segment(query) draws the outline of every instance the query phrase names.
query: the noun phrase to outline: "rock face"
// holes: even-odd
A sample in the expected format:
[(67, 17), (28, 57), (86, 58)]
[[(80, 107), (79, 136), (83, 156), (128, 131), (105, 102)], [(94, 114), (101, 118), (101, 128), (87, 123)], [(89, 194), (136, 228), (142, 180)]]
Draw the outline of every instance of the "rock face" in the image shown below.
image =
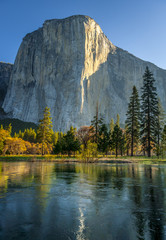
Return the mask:
[(142, 77), (147, 65), (154, 76), (156, 81), (158, 92), (165, 110), (166, 110), (166, 71), (161, 69), (150, 63), (144, 61), (113, 45), (103, 33), (99, 25), (89, 17), (79, 15), (60, 20), (55, 19), (46, 21), (40, 29), (25, 36), (19, 49), (15, 62), (6, 97), (3, 104), (4, 111), (8, 113), (11, 112), (13, 117), (26, 121), (37, 122), (43, 115), (43, 111), (46, 106), (50, 107), (53, 120), (54, 129), (63, 131), (68, 129), (71, 125), (78, 127), (85, 125), (89, 125), (95, 113), (97, 103), (98, 105), (100, 114), (102, 114), (108, 124), (113, 117), (116, 121), (117, 112), (120, 114), (120, 123), (124, 122), (129, 99), (134, 84), (139, 90), (142, 85)]
[(8, 63), (4, 63), (0, 62), (0, 118), (2, 114), (1, 108), (5, 97), (6, 95), (7, 89), (9, 82), (10, 76), (12, 71), (13, 65)]

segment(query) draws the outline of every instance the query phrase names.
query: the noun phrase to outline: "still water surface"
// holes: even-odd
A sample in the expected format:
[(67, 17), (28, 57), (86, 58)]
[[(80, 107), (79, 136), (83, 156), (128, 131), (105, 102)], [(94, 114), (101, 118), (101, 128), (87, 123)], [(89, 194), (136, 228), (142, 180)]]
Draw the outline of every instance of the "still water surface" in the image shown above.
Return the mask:
[(12, 163), (4, 162), (0, 162), (0, 239), (5, 240), (9, 240), (13, 239), (20, 240), (28, 239), (33, 240), (52, 240), (50, 239), (64, 240), (133, 240), (137, 239), (154, 240), (166, 239), (166, 165), (160, 165), (114, 164), (106, 165), (84, 164), (66, 164), (44, 163), (29, 163), (19, 162)]

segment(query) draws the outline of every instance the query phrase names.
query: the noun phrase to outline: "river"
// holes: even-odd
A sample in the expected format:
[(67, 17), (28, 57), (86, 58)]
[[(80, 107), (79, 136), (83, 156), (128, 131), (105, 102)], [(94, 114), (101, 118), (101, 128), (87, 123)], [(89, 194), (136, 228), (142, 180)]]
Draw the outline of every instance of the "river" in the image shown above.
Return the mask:
[(166, 239), (166, 165), (117, 164), (66, 164), (46, 163), (24, 162), (0, 162), (0, 240), (53, 240), (133, 240), (141, 239), (150, 240), (155, 240)]

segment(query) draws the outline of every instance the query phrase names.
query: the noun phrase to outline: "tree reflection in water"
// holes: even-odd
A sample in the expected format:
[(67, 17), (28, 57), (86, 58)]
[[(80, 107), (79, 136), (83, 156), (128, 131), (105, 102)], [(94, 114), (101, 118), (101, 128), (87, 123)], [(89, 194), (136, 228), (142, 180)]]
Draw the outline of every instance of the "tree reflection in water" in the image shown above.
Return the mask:
[(166, 206), (165, 186), (166, 182), (166, 165), (158, 165), (116, 164), (103, 165), (89, 164), (66, 164), (17, 162), (15, 163), (0, 162), (0, 239), (57, 239), (75, 239), (79, 240), (104, 239), (155, 239), (166, 239), (165, 230), (166, 226), (165, 222)]

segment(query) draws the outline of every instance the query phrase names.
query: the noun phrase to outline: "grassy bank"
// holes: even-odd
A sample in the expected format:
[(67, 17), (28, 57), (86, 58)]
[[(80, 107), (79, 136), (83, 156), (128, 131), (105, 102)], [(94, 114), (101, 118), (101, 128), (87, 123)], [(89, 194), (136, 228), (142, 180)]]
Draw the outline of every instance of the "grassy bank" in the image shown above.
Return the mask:
[(62, 161), (66, 160), (70, 161), (75, 160), (77, 159), (73, 157), (64, 156), (62, 157), (55, 155), (43, 155), (45, 156), (41, 155), (8, 155), (4, 156), (0, 156), (0, 161), (33, 161), (31, 162), (40, 161)]
[[(17, 161), (21, 161), (40, 162), (83, 162), (85, 161), (80, 158), (78, 158), (73, 156), (69, 157), (66, 155), (62, 156), (52, 155), (43, 155), (45, 156), (39, 155), (7, 155), (5, 156), (0, 156), (0, 161), (10, 161), (12, 162)], [(149, 164), (153, 164), (166, 163), (166, 158), (158, 158), (155, 156), (149, 158), (145, 156), (132, 156), (134, 157), (126, 156), (120, 157), (122, 156), (116, 157), (112, 155), (113, 156), (108, 156), (106, 157), (100, 156), (96, 159), (90, 161), (90, 162), (101, 163), (136, 163)]]

